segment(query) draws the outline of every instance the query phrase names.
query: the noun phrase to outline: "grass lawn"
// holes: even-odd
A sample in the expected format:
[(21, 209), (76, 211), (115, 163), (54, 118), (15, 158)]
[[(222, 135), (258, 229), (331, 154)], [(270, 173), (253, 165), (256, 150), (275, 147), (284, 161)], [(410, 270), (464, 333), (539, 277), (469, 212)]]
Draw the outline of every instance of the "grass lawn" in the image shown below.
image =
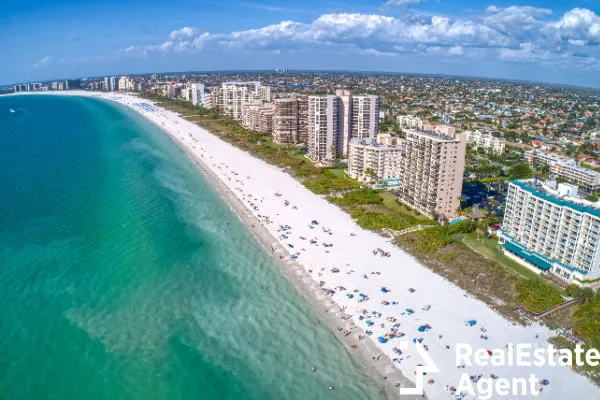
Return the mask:
[(540, 279), (540, 276), (526, 267), (511, 259), (503, 254), (499, 243), (494, 239), (489, 239), (483, 236), (478, 237), (476, 233), (469, 233), (471, 234), (464, 235), (462, 239), (463, 243), (476, 252), (483, 256), (495, 261), (499, 264), (525, 278)]
[(339, 178), (344, 178), (346, 177), (344, 168), (331, 168), (327, 170), (329, 172), (335, 176)]
[(380, 191), (380, 196), (383, 200), (383, 205), (393, 211), (404, 214), (407, 216), (411, 216), (416, 219), (418, 223), (417, 225), (434, 225), (437, 223), (429, 218), (419, 213), (415, 215), (415, 211), (410, 208), (399, 202), (398, 197), (392, 193), (388, 191)]

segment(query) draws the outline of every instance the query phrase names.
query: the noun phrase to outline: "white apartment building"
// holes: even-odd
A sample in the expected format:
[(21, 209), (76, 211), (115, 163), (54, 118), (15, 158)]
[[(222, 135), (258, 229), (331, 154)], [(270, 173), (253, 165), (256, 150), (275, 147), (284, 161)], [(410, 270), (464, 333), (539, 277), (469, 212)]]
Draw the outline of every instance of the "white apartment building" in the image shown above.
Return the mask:
[(123, 91), (135, 90), (134, 89), (134, 81), (129, 79), (127, 76), (121, 76), (118, 81), (118, 90)]
[(379, 132), (380, 97), (373, 95), (353, 95), (351, 98), (351, 139), (375, 139)]
[(421, 119), (415, 116), (407, 115), (399, 115), (396, 119), (399, 127), (402, 128), (416, 129), (419, 125)]
[(436, 125), (433, 130), (404, 130), (406, 135), (404, 149), (402, 183), (399, 190), (400, 198), (403, 202), (431, 217), (438, 215), (450, 218), (457, 216), (457, 209), (459, 208), (465, 164), (466, 148), (466, 134), (456, 134), (454, 128)]
[(379, 132), (379, 124), (380, 100), (379, 96), (369, 95), (353, 95), (349, 90), (336, 90), (336, 96), (340, 98), (341, 104), (340, 114), (341, 122), (341, 134), (343, 138), (343, 143), (342, 154), (347, 155), (349, 149), (350, 141), (354, 139), (366, 139), (373, 140)]
[(581, 284), (588, 280), (600, 279), (600, 210), (596, 204), (577, 198), (577, 186), (562, 183), (557, 185), (555, 181), (542, 183), (531, 179), (510, 182), (506, 199), (506, 210), (500, 237), (504, 253), (536, 271), (547, 271), (567, 281)]
[(329, 164), (342, 155), (343, 150), (342, 121), (342, 103), (340, 97), (332, 95), (325, 96), (308, 96), (308, 138), (307, 142), (308, 152), (307, 157), (315, 162), (323, 164)]
[(192, 104), (196, 106), (201, 105), (199, 106), (204, 106), (205, 89), (204, 84), (198, 83), (192, 83), (191, 86), (191, 100)]
[(471, 146), (474, 149), (482, 148), (489, 152), (496, 154), (503, 154), (506, 144), (506, 140), (503, 138), (499, 138), (494, 136), (490, 134), (483, 133), (479, 131), (466, 131), (465, 133), (467, 136), (467, 144)]
[(551, 173), (557, 176), (568, 180), (574, 183), (588, 193), (600, 192), (600, 173), (590, 169), (579, 166), (575, 160), (557, 156), (547, 153), (535, 150), (525, 152), (525, 156), (532, 168), (545, 164), (549, 166)]
[(271, 95), (270, 87), (261, 86), (260, 82), (223, 82), (221, 89), (221, 94), (222, 104), (219, 105), (224, 113), (231, 116), (240, 122), (242, 118), (242, 108), (244, 104), (253, 103), (257, 101), (270, 101)]
[(111, 76), (109, 80), (110, 91), (114, 91), (118, 90), (118, 82), (114, 76)]
[(352, 139), (350, 143), (347, 164), (347, 173), (349, 177), (367, 183), (383, 184), (387, 187), (391, 188), (398, 185), (402, 177), (404, 146), (404, 141), (387, 134), (379, 134), (375, 140), (367, 139)]

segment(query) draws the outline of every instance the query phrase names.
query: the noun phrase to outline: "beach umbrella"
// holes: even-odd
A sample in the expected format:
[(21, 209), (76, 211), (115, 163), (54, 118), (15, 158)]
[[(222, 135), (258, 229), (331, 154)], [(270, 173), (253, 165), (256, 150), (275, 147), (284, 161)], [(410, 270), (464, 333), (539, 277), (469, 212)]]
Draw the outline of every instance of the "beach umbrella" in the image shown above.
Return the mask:
[(546, 379), (542, 379), (540, 383), (544, 386), (545, 386), (549, 385), (549, 381)]

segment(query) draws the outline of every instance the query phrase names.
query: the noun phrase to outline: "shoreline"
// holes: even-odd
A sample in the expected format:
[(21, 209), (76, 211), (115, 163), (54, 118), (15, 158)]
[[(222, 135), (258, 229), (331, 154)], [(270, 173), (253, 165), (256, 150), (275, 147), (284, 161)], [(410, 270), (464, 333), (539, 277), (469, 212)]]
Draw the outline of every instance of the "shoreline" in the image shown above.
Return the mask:
[[(420, 264), (416, 259), (377, 234), (360, 228), (349, 216), (321, 197), (310, 192), (282, 169), (257, 159), (171, 111), (153, 106), (153, 102), (124, 94), (84, 92), (49, 93), (93, 97), (117, 102), (155, 124), (177, 144), (192, 160), (249, 230), (259, 245), (266, 251), (275, 243), (284, 260), (273, 257), (278, 267), (302, 297), (314, 306), (319, 316), (344, 345), (356, 342), (358, 350), (347, 349), (352, 356), (357, 355), (366, 375), (376, 377), (374, 382), (381, 382), (382, 376), (389, 376), (384, 385), (385, 393), (399, 393), (391, 376), (397, 372), (407, 383), (403, 387), (415, 387), (410, 379), (416, 366), (423, 362), (412, 345), (400, 357), (392, 347), (399, 343), (395, 337), (387, 343), (375, 341), (398, 326), (406, 341), (423, 340), (431, 357), (440, 369), (434, 383), (424, 386), (429, 399), (454, 398), (447, 387), (457, 384), (463, 374), (488, 377), (492, 374), (510, 379), (528, 376), (530, 372), (556, 383), (544, 390), (544, 398), (559, 399), (575, 394), (583, 398), (597, 398), (598, 388), (585, 378), (566, 368), (537, 367), (525, 369), (474, 366), (465, 370), (458, 369), (451, 347), (464, 342), (474, 348), (501, 349), (508, 343), (523, 343), (544, 347), (553, 332), (537, 323), (526, 327), (516, 326), (495, 312), (488, 306)], [(319, 234), (318, 242), (325, 240), (335, 246), (331, 251), (297, 240), (299, 234), (309, 238)], [(365, 315), (373, 334), (372, 339), (347, 341), (361, 333)], [(277, 227), (284, 224), (294, 226), (293, 236), (276, 239), (280, 232)], [(380, 257), (373, 249), (388, 249), (392, 257)], [(353, 334), (347, 338), (337, 330), (341, 324)], [(416, 331), (426, 323), (430, 323), (432, 332)], [(475, 328), (464, 323), (472, 318), (479, 321)], [(301, 262), (290, 259), (291, 247)], [(322, 223), (316, 227), (310, 225), (312, 219)], [(372, 355), (383, 356), (373, 363)], [(345, 311), (348, 319), (342, 320)], [(155, 109), (143, 109), (144, 105)], [(327, 295), (323, 289), (331, 290)]]
[[(297, 261), (281, 259), (279, 255), (288, 256), (287, 251), (263, 225), (260, 220), (247, 211), (245, 205), (224, 184), (218, 176), (212, 172), (206, 163), (200, 158), (188, 151), (178, 138), (161, 128), (167, 135), (191, 160), (210, 183), (212, 187), (229, 206), (232, 211), (253, 237), (259, 247), (271, 258), (273, 263), (286, 278), (300, 296), (311, 305), (318, 316), (327, 326), (332, 334), (341, 342), (354, 360), (358, 362), (364, 373), (380, 385), (388, 399), (401, 398), (394, 383), (399, 383), (403, 386), (411, 387), (415, 384), (409, 380), (396, 368), (388, 357), (378, 349), (376, 345), (365, 332), (350, 319), (343, 320), (344, 310), (333, 300), (328, 299), (325, 295), (317, 296), (321, 289), (318, 285)], [(426, 399), (426, 396), (402, 396), (401, 399)], [(347, 350), (354, 343), (361, 344), (356, 350)], [(347, 329), (352, 330), (352, 334), (347, 336), (342, 333)], [(269, 246), (273, 249), (269, 255)], [(363, 339), (359, 340), (360, 335)]]

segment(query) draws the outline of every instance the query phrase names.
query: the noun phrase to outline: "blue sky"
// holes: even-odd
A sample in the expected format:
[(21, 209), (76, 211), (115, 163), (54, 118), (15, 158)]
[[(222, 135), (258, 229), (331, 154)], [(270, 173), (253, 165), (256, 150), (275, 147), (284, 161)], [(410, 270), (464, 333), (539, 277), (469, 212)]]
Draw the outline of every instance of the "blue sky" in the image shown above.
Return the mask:
[(436, 73), (532, 80), (600, 87), (600, 2), (596, 0), (478, 1), (434, 0), (317, 0), (289, 1), (257, 0), (240, 1), (176, 0), (95, 1), (71, 0), (21, 0), (0, 2), (0, 84), (30, 81), (104, 75), (173, 71), (243, 69), (330, 69)]

